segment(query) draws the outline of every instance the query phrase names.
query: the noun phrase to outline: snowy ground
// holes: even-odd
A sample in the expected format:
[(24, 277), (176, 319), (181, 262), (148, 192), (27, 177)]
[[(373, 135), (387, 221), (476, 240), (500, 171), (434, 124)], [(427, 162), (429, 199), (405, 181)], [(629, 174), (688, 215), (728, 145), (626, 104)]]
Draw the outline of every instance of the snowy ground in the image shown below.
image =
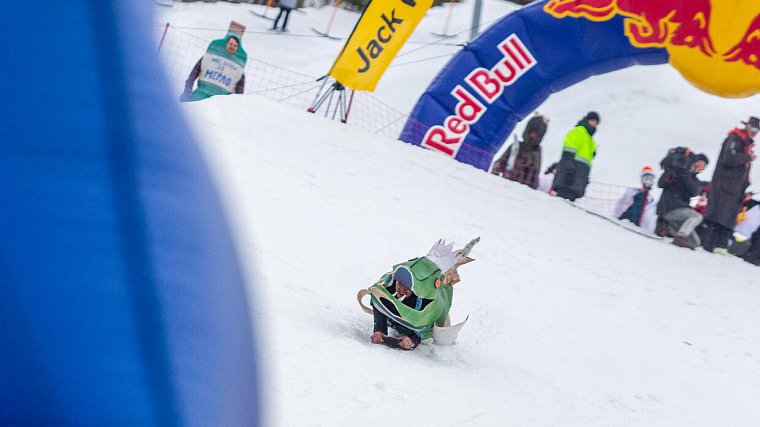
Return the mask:
[[(214, 170), (234, 224), (243, 260), (252, 277), (251, 298), (264, 361), (267, 424), (275, 426), (435, 425), (452, 426), (757, 426), (760, 420), (756, 398), (760, 393), (760, 270), (740, 260), (685, 250), (631, 233), (556, 199), (416, 147), (382, 138), (255, 96), (229, 96), (183, 105)], [(558, 153), (563, 133), (590, 107), (602, 113), (595, 179), (634, 185), (641, 165), (656, 164), (670, 145), (689, 144), (715, 158), (725, 132), (740, 119), (760, 112), (759, 99), (721, 100), (694, 90), (668, 67), (648, 67), (593, 78), (554, 97), (540, 109), (553, 118), (545, 146), (545, 163)], [(456, 285), (452, 321), (471, 317), (454, 347), (425, 344), (410, 354), (369, 344), (372, 318), (359, 310), (354, 296), (397, 262), (425, 254), (436, 238), (443, 237), (462, 244), (477, 235), (483, 238), (472, 254), (478, 261), (461, 268), (462, 282)], [(291, 40), (284, 35), (247, 34), (248, 53), (290, 69), (315, 74), (326, 71), (341, 43), (302, 37), (299, 54), (278, 44)], [(231, 18), (264, 29), (268, 23), (248, 13), (249, 4), (178, 4), (160, 9), (156, 21), (188, 26), (224, 28)], [(405, 77), (398, 66), (386, 75), (376, 95), (406, 111), (443, 63), (430, 62)], [(326, 25), (329, 9), (291, 15), (292, 33), (308, 33), (310, 26)], [(446, 10), (432, 10), (412, 39), (422, 40), (442, 28)], [(484, 22), (515, 7), (495, 0), (485, 2)], [(452, 19), (452, 28), (467, 29), (471, 18), (467, 1)], [(358, 14), (339, 13), (334, 32), (348, 34)]]

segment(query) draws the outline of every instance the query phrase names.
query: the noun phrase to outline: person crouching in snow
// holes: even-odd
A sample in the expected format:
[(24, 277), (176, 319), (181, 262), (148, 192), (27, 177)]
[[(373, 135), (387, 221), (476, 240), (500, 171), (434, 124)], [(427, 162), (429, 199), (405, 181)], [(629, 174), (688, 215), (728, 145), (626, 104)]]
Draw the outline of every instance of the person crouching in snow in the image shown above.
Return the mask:
[[(182, 102), (202, 100), (215, 95), (225, 95), (233, 93), (242, 94), (245, 86), (245, 76), (244, 72), (247, 59), (247, 54), (241, 45), (241, 35), (235, 32), (229, 32), (225, 38), (215, 40), (210, 43), (204, 56), (197, 62), (186, 81), (184, 90), (180, 98)], [(197, 78), (199, 86), (193, 92), (193, 86)]]
[[(404, 266), (400, 266), (392, 273), (390, 282), (386, 288), (393, 298), (405, 306), (415, 310), (423, 310), (432, 300), (419, 297), (411, 290), (414, 281), (410, 270)], [(371, 337), (371, 342), (377, 344), (382, 344), (388, 333), (388, 317), (376, 305), (375, 299), (372, 301), (374, 320), (374, 331)], [(397, 323), (391, 320), (391, 324), (399, 333), (399, 346), (404, 349), (409, 350), (415, 348), (421, 341), (421, 337), (411, 329), (407, 328), (401, 322)], [(396, 307), (397, 302), (387, 299), (383, 299), (379, 301), (384, 306), (383, 308), (390, 311), (397, 316), (401, 315)]]
[[(385, 274), (373, 285), (368, 289), (359, 291), (358, 300), (363, 309), (374, 316), (374, 328), (370, 338), (372, 343), (399, 347), (405, 350), (411, 350), (417, 347), (422, 341), (432, 337), (435, 327), (444, 328), (449, 326), (449, 315), (453, 294), (453, 285), (460, 281), (456, 268), (473, 260), (467, 256), (470, 250), (480, 239), (475, 238), (459, 251), (452, 251), (453, 243), (446, 245), (444, 240), (439, 240), (424, 257), (417, 258), (395, 265), (391, 271)], [(371, 309), (364, 306), (360, 299), (366, 295), (371, 295)], [(388, 336), (388, 327), (396, 330), (400, 336), (394, 338)]]

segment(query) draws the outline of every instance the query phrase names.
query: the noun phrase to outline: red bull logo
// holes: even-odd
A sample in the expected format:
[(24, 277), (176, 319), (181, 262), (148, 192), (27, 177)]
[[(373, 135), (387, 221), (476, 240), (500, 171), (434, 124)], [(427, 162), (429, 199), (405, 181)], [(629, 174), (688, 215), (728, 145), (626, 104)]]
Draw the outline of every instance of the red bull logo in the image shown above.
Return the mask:
[(760, 0), (738, 0), (730, 2), (715, 0), (551, 0), (544, 7), (544, 11), (557, 18), (583, 18), (597, 22), (608, 21), (617, 16), (624, 16), (624, 33), (633, 46), (644, 48), (655, 47), (668, 49), (671, 64), (694, 85), (708, 92), (727, 97), (745, 97), (760, 92)]
[(727, 61), (732, 62), (740, 61), (746, 64), (754, 67), (760, 70), (760, 13), (754, 19), (742, 38), (739, 42), (728, 51), (724, 55)]

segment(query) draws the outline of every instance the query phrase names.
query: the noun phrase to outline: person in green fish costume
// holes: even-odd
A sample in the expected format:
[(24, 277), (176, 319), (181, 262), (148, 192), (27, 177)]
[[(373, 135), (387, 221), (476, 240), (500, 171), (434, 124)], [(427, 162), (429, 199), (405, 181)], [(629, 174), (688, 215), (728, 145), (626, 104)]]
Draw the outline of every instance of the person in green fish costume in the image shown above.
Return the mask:
[[(397, 346), (405, 350), (411, 350), (433, 335), (434, 327), (449, 327), (449, 313), (453, 297), (453, 285), (460, 281), (456, 268), (471, 261), (467, 254), (480, 238), (476, 238), (463, 248), (457, 251), (452, 251), (453, 244), (446, 245), (444, 240), (439, 240), (426, 256), (410, 260), (393, 266), (392, 271), (386, 273), (370, 288), (360, 291), (358, 296), (360, 304), (366, 311), (374, 315), (374, 326), (371, 342), (378, 344), (389, 344), (388, 327), (395, 329), (400, 335), (393, 339)], [(361, 298), (366, 295), (370, 295), (371, 311), (361, 303)]]
[[(185, 83), (185, 88), (179, 99), (184, 102), (201, 100), (216, 95), (226, 95), (232, 93), (242, 94), (245, 86), (245, 67), (247, 60), (247, 54), (241, 44), (241, 35), (230, 31), (225, 38), (212, 41), (209, 45), (205, 54), (196, 64)], [(198, 86), (193, 92), (193, 86), (196, 79), (198, 80)]]

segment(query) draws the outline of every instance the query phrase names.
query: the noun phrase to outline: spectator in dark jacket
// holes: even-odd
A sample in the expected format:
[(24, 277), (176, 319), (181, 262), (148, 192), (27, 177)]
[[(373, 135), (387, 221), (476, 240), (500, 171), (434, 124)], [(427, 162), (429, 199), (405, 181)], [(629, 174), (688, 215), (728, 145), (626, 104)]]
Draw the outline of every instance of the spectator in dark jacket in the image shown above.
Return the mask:
[(674, 236), (673, 243), (679, 246), (694, 249), (701, 244), (700, 239), (695, 231), (696, 227), (703, 221), (703, 216), (689, 206), (691, 198), (700, 195), (704, 183), (697, 178), (697, 174), (704, 170), (708, 162), (707, 157), (703, 154), (699, 154), (694, 157), (692, 165), (688, 170), (665, 170), (658, 181), (658, 186), (664, 189), (657, 206), (657, 213), (667, 226), (669, 235)]
[(573, 201), (583, 196), (589, 181), (589, 176), (593, 160), (596, 154), (596, 145), (593, 136), (600, 121), (598, 113), (591, 111), (565, 136), (562, 155), (553, 184), (553, 188), (557, 196)]
[(523, 133), (523, 141), (516, 141), (510, 145), (503, 155), (495, 162), (492, 173), (503, 177), (529, 186), (535, 189), (538, 188), (539, 182), (538, 176), (540, 171), (542, 158), (542, 150), (540, 144), (547, 130), (548, 118), (540, 115), (536, 115), (529, 120)]
[(737, 216), (741, 209), (743, 196), (750, 183), (749, 178), (751, 163), (756, 157), (753, 151), (754, 144), (753, 139), (760, 131), (760, 119), (756, 117), (750, 117), (743, 129), (737, 128), (733, 129), (723, 143), (713, 176), (708, 197), (708, 203), (705, 219), (708, 226), (707, 238), (703, 245), (707, 251), (728, 255), (727, 247), (735, 225)]

